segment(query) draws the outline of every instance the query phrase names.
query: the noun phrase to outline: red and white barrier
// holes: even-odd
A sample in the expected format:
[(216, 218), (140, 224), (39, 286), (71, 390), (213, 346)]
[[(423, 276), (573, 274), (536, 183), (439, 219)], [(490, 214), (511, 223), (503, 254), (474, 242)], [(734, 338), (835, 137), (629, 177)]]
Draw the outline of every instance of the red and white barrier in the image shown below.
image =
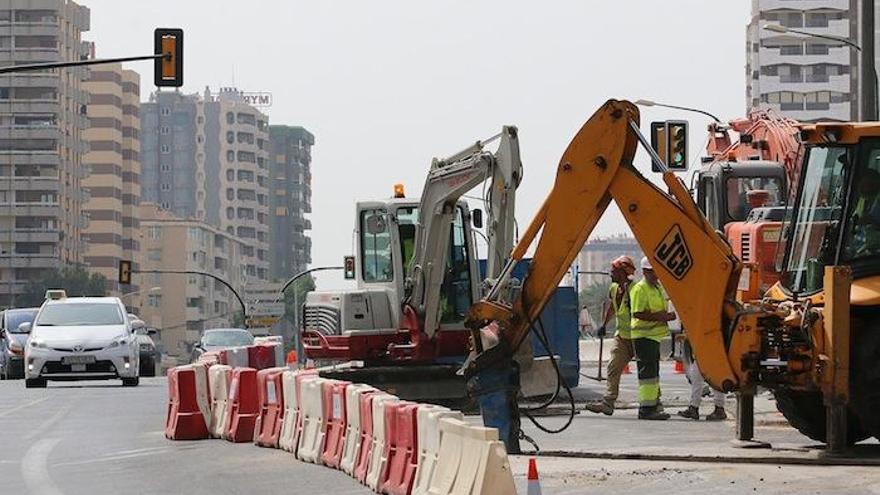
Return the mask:
[(320, 378), (315, 378), (301, 383), (300, 398), (300, 418), (301, 426), (297, 449), (297, 457), (305, 462), (320, 463), (320, 457), (322, 452), (324, 433), (324, 420), (322, 393), (322, 385), (327, 380)]
[(232, 368), (226, 365), (219, 364), (209, 367), (209, 387), (211, 399), (211, 413), (208, 427), (213, 438), (222, 438), (225, 427), (225, 423), (228, 400), (229, 388), (232, 372)]
[(255, 425), (254, 444), (265, 447), (278, 448), (284, 412), (284, 402), (282, 382), (282, 375), (287, 368), (277, 367), (257, 371), (257, 381), (259, 405), (259, 414)]
[(283, 357), (280, 353), (278, 354), (281, 358), (276, 360), (276, 351), (282, 348), (280, 344), (273, 343), (269, 344), (252, 345), (247, 347), (248, 359), (248, 366), (255, 369), (260, 370), (284, 365)]
[(380, 488), (382, 493), (390, 495), (410, 495), (413, 486), (418, 458), (418, 444), (417, 415), (419, 404), (401, 401), (386, 408), (386, 434), (387, 440), (385, 456), (388, 460), (387, 472), (382, 481)]
[(436, 466), (429, 485), (430, 495), (477, 494), (487, 493), (503, 495), (515, 495), (516, 491), (513, 481), (512, 474), (503, 443), (499, 441), (497, 429), (469, 425), (462, 421), (450, 418), (442, 418), (440, 422), (440, 449)]
[(374, 400), (384, 397), (393, 397), (388, 394), (383, 392), (361, 394), (359, 398), (360, 428), (360, 441), (361, 445), (358, 455), (353, 477), (363, 484), (366, 484), (366, 480), (369, 469), (372, 456), (374, 440), (373, 439), (374, 432), (373, 409), (373, 404)]
[(292, 452), (296, 445), (295, 438), (296, 428), (296, 424), (298, 417), (298, 398), (296, 392), (296, 381), (297, 371), (287, 370), (282, 375), (282, 387), (284, 402), (284, 408), (282, 426), (279, 441), (279, 447), (285, 451)]
[(363, 384), (351, 384), (346, 390), (346, 429), (344, 441), (343, 453), (340, 465), (341, 470), (350, 475), (354, 476), (354, 471), (357, 464), (358, 458), (362, 443), (361, 428), (360, 401), (363, 395), (378, 392), (373, 387)]
[(443, 418), (451, 418), (463, 421), (463, 416), (461, 412), (451, 410), (442, 406), (430, 405), (421, 405), (417, 413), (418, 447), (417, 465), (414, 484), (412, 491), (412, 495), (429, 495), (430, 484), (438, 458), (440, 446), (440, 434), (439, 421)]
[(251, 368), (235, 368), (232, 373), (230, 385), (225, 424), (224, 438), (232, 442), (252, 442), (256, 420), (259, 411), (257, 393), (256, 370)]
[(326, 466), (338, 469), (342, 458), (347, 424), (346, 389), (352, 383), (344, 381), (328, 381), (322, 384), (322, 403), (324, 415), (324, 438), (321, 456), (321, 462)]
[(192, 440), (209, 438), (207, 417), (203, 412), (205, 408), (204, 404), (208, 401), (207, 381), (204, 377), (203, 369), (190, 365), (169, 369), (168, 376), (169, 404), (167, 410), (165, 433), (166, 438), (176, 440)]
[(372, 405), (373, 435), (372, 449), (369, 466), (366, 478), (366, 485), (377, 492), (385, 476), (388, 461), (386, 448), (388, 431), (386, 431), (385, 410), (388, 407), (400, 401), (398, 397), (390, 395), (384, 395), (373, 399)]
[(249, 367), (249, 355), (247, 347), (234, 347), (225, 350), (226, 354), (226, 364), (234, 368), (242, 368)]

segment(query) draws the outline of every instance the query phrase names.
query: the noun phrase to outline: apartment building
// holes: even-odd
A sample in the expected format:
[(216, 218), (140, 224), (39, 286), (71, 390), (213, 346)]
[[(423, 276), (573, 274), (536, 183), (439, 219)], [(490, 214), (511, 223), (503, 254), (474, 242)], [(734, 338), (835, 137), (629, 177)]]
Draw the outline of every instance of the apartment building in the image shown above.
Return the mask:
[[(78, 265), (83, 262), (82, 230), (87, 225), (81, 206), (87, 197), (82, 185), (85, 174), (81, 159), (86, 147), (83, 133), (88, 124), (85, 112), (88, 99), (82, 82), (88, 72), (84, 67), (0, 75), (0, 306), (15, 306), (15, 296), (20, 294), (29, 280), (38, 279), (47, 272), (62, 266)], [(70, 0), (1, 0), (0, 5), (0, 65), (78, 60), (87, 54), (87, 46), (80, 41), (82, 32), (89, 30), (90, 14), (88, 9)]]
[(140, 120), (139, 116), (140, 96), (140, 79), (137, 72), (123, 69), (119, 64), (96, 66), (90, 70), (89, 80), (82, 85), (89, 94), (88, 116), (90, 128), (83, 133), (90, 149), (83, 157), (83, 166), (90, 174), (81, 183), (90, 196), (83, 206), (83, 211), (89, 222), (82, 232), (85, 247), (84, 260), (90, 271), (102, 274), (107, 278), (108, 293), (114, 295), (138, 291), (139, 275), (135, 274), (132, 286), (120, 287), (117, 281), (118, 262), (123, 259), (132, 261), (134, 270), (139, 269), (141, 259), (139, 214), (140, 192)]
[(271, 277), (283, 281), (306, 269), (311, 260), (311, 240), (307, 233), (311, 228), (311, 222), (306, 216), (311, 210), (311, 149), (314, 144), (314, 135), (302, 127), (294, 126), (272, 125), (269, 127), (270, 155), (270, 192), (269, 196), (270, 240), (269, 258)]
[(577, 258), (578, 271), (591, 273), (580, 273), (578, 277), (578, 291), (584, 290), (591, 285), (610, 282), (610, 278), (606, 275), (610, 270), (611, 261), (620, 256), (625, 255), (630, 256), (638, 267), (640, 259), (644, 256), (636, 239), (628, 235), (618, 235), (605, 238), (596, 238), (588, 240), (582, 248)]
[(141, 106), (142, 186), (144, 200), (153, 202), (178, 217), (202, 221), (242, 240), (244, 248), (242, 261), (249, 279), (256, 282), (269, 280), (269, 174), (268, 119), (263, 113), (245, 102), (241, 92), (233, 88), (226, 88), (215, 94), (206, 89), (203, 95), (164, 91), (156, 92)]
[[(158, 328), (162, 345), (168, 354), (183, 361), (188, 361), (194, 343), (198, 340), (205, 329), (232, 326), (241, 309), (238, 299), (225, 285), (207, 276), (180, 274), (154, 274), (144, 273), (141, 286), (150, 288), (141, 293), (140, 315), (148, 325)], [(245, 266), (243, 262), (243, 252), (246, 245), (237, 237), (225, 231), (195, 219), (181, 219), (154, 204), (141, 203), (141, 228), (144, 233), (142, 270), (187, 270), (208, 272), (227, 281), (241, 293), (245, 284)]]
[(790, 33), (777, 33), (764, 28), (768, 23), (812, 33), (847, 38), (858, 43), (858, 0), (752, 0), (752, 18), (747, 28), (747, 73), (746, 108), (772, 108), (782, 114), (800, 121), (835, 120), (839, 121), (858, 120), (858, 52), (842, 42)]

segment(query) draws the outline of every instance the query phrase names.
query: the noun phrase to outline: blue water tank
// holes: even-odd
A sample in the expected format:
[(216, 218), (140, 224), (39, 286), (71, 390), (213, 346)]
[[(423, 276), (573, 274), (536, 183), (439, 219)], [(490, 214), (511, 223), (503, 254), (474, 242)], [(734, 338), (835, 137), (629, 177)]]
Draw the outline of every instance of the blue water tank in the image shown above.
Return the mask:
[[(578, 315), (578, 297), (574, 287), (558, 287), (540, 315), (552, 353), (560, 357), (559, 366), (566, 384), (570, 387), (577, 386), (580, 374)], [(515, 266), (512, 276), (520, 280), (524, 280), (531, 259), (524, 259)], [(550, 355), (532, 331), (531, 338), (533, 352), (535, 357)], [(485, 277), (486, 261), (480, 260), (481, 277)], [(541, 331), (536, 321), (534, 331)]]

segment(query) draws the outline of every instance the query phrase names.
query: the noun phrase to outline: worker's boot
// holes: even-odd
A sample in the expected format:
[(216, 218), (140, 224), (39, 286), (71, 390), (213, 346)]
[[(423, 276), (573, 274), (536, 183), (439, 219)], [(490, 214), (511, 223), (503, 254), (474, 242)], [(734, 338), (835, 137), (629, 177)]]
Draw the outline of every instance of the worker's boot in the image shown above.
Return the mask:
[(726, 410), (722, 407), (715, 407), (714, 411), (706, 417), (706, 421), (721, 421), (727, 419)]
[(699, 412), (698, 408), (690, 405), (687, 409), (681, 410), (676, 413), (678, 416), (689, 419), (695, 420), (699, 420)]
[(662, 412), (657, 410), (655, 406), (650, 408), (640, 408), (638, 414), (638, 419), (643, 420), (667, 420), (671, 417), (668, 413)]
[(613, 401), (602, 400), (602, 401), (588, 403), (585, 405), (585, 409), (591, 412), (604, 414), (610, 416), (614, 413), (614, 405)]

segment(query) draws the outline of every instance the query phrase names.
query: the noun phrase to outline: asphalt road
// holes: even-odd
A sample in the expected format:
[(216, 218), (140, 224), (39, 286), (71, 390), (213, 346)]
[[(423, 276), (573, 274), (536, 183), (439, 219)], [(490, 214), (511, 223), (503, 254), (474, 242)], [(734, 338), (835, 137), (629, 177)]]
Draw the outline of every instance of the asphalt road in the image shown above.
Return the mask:
[(137, 388), (122, 388), (118, 381), (107, 382), (51, 383), (47, 389), (25, 389), (21, 380), (0, 382), (0, 493), (19, 494), (243, 494), (248, 493), (333, 494), (361, 494), (372, 493), (341, 472), (295, 460), (290, 454), (279, 450), (260, 448), (250, 444), (233, 444), (218, 440), (175, 442), (166, 440), (163, 433), (167, 391), (164, 378), (143, 379)]

